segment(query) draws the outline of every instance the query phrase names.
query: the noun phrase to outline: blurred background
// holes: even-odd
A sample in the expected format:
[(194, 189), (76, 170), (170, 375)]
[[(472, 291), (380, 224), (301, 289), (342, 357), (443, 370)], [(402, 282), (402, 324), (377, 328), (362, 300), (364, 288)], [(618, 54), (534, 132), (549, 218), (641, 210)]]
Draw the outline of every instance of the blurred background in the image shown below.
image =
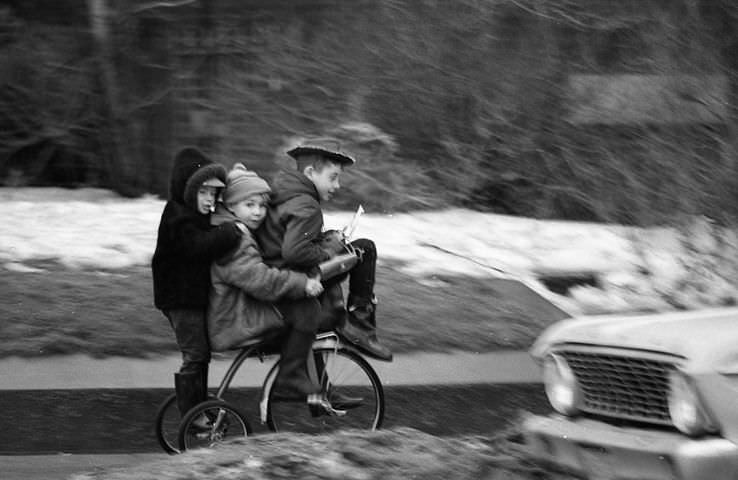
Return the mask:
[(688, 215), (702, 215), (732, 225), (738, 212), (736, 145), (738, 6), (733, 0), (200, 0), (7, 0), (0, 4), (0, 183), (9, 186), (99, 186), (132, 197), (148, 192), (166, 197), (172, 154), (183, 145), (196, 145), (227, 166), (241, 161), (269, 178), (283, 162), (285, 148), (305, 135), (335, 135), (361, 160), (348, 174), (338, 208), (362, 203), (374, 211), (389, 212), (457, 206), (516, 215), (642, 225), (664, 224)]

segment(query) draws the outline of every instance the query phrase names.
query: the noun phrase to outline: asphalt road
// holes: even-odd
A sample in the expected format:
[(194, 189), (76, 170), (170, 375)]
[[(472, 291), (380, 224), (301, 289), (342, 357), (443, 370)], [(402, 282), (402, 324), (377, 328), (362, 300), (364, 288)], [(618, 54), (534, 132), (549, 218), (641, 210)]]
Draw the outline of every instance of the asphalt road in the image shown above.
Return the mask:
[[(172, 391), (167, 389), (85, 389), (81, 390), (9, 390), (0, 392), (0, 455), (30, 455), (66, 453), (81, 454), (161, 453), (153, 432), (153, 424), (158, 404)], [(383, 428), (407, 426), (440, 436), (472, 434), (488, 435), (515, 423), (521, 410), (541, 413), (550, 411), (541, 384), (474, 384), (470, 385), (414, 386), (396, 386), (386, 388), (386, 413)], [(237, 403), (249, 417), (256, 434), (269, 432), (258, 420), (258, 389), (244, 389)]]

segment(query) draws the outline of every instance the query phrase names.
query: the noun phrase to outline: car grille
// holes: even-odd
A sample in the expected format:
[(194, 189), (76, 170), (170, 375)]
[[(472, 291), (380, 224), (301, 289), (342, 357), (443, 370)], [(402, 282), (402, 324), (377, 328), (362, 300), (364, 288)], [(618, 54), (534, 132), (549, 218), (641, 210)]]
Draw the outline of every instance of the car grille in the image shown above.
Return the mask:
[(668, 409), (669, 373), (677, 367), (674, 361), (608, 353), (574, 351), (569, 350), (558, 353), (563, 355), (576, 376), (583, 393), (582, 411), (593, 414), (665, 425), (672, 425)]

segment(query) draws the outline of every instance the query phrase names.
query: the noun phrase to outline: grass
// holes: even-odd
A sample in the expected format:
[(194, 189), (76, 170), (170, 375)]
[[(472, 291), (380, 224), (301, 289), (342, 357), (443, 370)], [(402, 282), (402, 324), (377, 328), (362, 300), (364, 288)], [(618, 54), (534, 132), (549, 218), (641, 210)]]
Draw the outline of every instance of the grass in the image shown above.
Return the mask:
[[(0, 290), (3, 294), (0, 312), (3, 321), (0, 325), (0, 357), (17, 355), (26, 357), (81, 353), (96, 357), (113, 356), (145, 357), (177, 352), (173, 334), (165, 317), (153, 307), (151, 274), (147, 267), (137, 267), (121, 271), (100, 272), (71, 270), (52, 262), (38, 262), (32, 266), (44, 269), (37, 273), (6, 271), (0, 277)], [(498, 280), (467, 277), (437, 277), (416, 279), (394, 267), (380, 265), (377, 272), (378, 320), (380, 338), (395, 352), (467, 350), (484, 352), (502, 349), (527, 348), (544, 327), (555, 319), (549, 306), (532, 297), (515, 293), (508, 295), (509, 286)]]

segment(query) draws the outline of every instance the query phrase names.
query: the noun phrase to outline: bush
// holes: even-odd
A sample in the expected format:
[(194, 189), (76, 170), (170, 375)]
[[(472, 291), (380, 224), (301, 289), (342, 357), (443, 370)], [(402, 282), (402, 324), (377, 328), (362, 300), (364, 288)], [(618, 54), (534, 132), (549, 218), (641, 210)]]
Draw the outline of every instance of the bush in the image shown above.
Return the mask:
[(274, 172), (273, 156), (287, 137), (333, 132), (361, 150), (362, 164), (345, 175), (351, 194), (337, 206), (349, 208), (360, 202), (382, 211), (464, 206), (519, 215), (645, 225), (668, 223), (683, 215), (706, 215), (728, 224), (736, 221), (735, 102), (736, 67), (733, 57), (738, 11), (730, 0), (593, 2), (586, 0), (505, 0), (492, 2), (420, 0), (364, 2), (307, 2), (299, 9), (284, 9), (276, 4), (256, 13), (230, 1), (206, 5), (120, 7), (110, 11), (110, 36), (95, 50), (92, 41), (72, 28), (46, 25), (28, 28), (8, 14), (0, 20), (0, 31), (6, 33), (4, 72), (29, 80), (15, 100), (0, 104), (0, 114), (8, 126), (0, 138), (6, 156), (30, 144), (20, 163), (63, 157), (109, 180), (120, 193), (150, 191), (165, 195), (171, 150), (184, 143), (196, 144), (227, 165), (239, 160), (267, 175)]

